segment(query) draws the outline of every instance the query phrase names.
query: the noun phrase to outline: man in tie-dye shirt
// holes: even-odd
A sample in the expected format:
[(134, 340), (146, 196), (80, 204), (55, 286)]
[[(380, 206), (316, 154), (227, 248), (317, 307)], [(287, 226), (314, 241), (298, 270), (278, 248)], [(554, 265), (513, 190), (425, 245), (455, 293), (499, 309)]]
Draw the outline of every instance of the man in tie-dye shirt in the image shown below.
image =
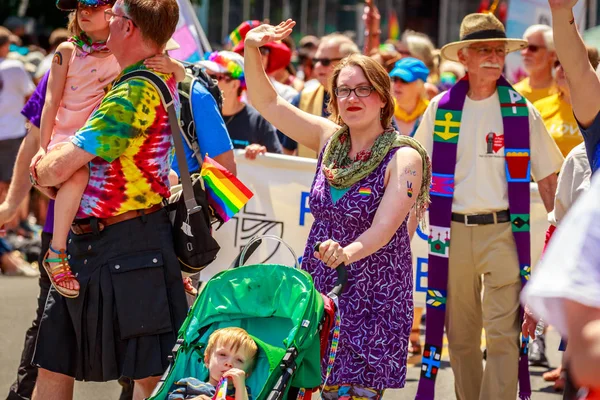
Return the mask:
[[(156, 88), (144, 79), (134, 78), (109, 88), (104, 99), (72, 141), (49, 153), (37, 166), (38, 183), (46, 187), (59, 185), (81, 167), (89, 163), (90, 176), (68, 243), (69, 263), (81, 286), (79, 297), (70, 300), (50, 290), (38, 333), (33, 364), (40, 366), (34, 398), (72, 398), (73, 380), (107, 381), (125, 377), (135, 380), (136, 399), (149, 397), (159, 378), (168, 365), (168, 356), (176, 340), (178, 330), (186, 315), (187, 307), (178, 260), (173, 248), (172, 228), (166, 212), (161, 206), (162, 200), (170, 195), (168, 177), (173, 149), (167, 111)], [(163, 51), (177, 24), (179, 12), (176, 0), (119, 0), (106, 13), (110, 31), (107, 44), (125, 73), (145, 69), (143, 61)], [(173, 96), (177, 99), (176, 83), (172, 76), (158, 74), (166, 83)], [(63, 4), (77, 0), (58, 0)]]
[[(132, 79), (114, 87), (107, 94), (96, 111), (91, 116), (83, 128), (78, 131), (73, 140), (74, 144), (89, 153), (98, 156), (90, 162), (90, 180), (82, 199), (77, 218), (93, 217), (104, 218), (115, 216), (131, 210), (145, 209), (157, 204), (170, 195), (168, 177), (170, 169), (172, 152), (172, 141), (168, 120), (168, 115), (154, 86), (146, 80)], [(177, 99), (177, 84), (173, 76), (156, 73), (165, 80), (172, 94)], [(125, 69), (121, 75), (137, 70), (145, 70), (144, 64), (140, 62)]]

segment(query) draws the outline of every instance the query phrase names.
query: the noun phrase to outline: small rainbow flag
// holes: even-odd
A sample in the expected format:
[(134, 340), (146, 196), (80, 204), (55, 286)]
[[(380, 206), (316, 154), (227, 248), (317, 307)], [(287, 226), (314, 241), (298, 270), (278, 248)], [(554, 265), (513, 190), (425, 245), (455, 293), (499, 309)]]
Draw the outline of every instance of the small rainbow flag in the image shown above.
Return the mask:
[(219, 382), (216, 387), (215, 395), (213, 396), (213, 400), (222, 400), (226, 399), (228, 382), (226, 378), (222, 378)]
[(360, 195), (364, 197), (372, 195), (371, 194), (371, 189), (366, 187), (361, 187), (358, 192), (359, 192)]
[(388, 22), (388, 35), (389, 39), (395, 40), (399, 40), (400, 38), (400, 28), (399, 23), (396, 12), (392, 9), (389, 13)]
[(232, 218), (253, 197), (253, 193), (239, 180), (231, 173), (217, 162), (206, 155), (201, 169), (201, 175), (204, 181), (209, 205), (213, 208), (215, 215), (219, 217), (225, 222)]

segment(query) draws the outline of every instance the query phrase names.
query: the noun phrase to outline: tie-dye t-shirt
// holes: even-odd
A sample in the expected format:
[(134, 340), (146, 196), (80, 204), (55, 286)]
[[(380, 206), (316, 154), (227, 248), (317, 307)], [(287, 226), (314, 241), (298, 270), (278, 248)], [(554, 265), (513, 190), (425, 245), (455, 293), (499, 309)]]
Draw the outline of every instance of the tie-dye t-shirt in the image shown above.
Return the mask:
[[(146, 80), (133, 78), (109, 89), (105, 97), (83, 127), (77, 132), (72, 141), (75, 145), (96, 156), (90, 163), (90, 179), (82, 198), (77, 218), (93, 217), (104, 218), (118, 215), (131, 210), (144, 209), (157, 204), (170, 195), (168, 177), (173, 153), (172, 140), (167, 111), (163, 105), (157, 89)], [(177, 83), (172, 75), (158, 74), (165, 80), (178, 106)], [(126, 68), (117, 79), (127, 72), (146, 69), (141, 62)]]

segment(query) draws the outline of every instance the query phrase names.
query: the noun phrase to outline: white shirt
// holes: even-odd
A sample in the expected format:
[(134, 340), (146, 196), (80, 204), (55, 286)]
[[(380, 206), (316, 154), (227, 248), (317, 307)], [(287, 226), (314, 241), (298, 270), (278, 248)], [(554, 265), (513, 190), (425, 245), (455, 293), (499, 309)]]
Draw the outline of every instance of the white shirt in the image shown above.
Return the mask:
[(583, 193), (589, 189), (592, 172), (588, 160), (586, 150), (585, 143), (581, 143), (570, 151), (566, 158), (559, 175), (554, 203), (554, 209), (548, 216), (548, 220), (552, 225), (557, 226), (563, 219), (568, 211), (575, 202)]
[(26, 132), (25, 124), (27, 119), (20, 113), (25, 103), (25, 98), (33, 93), (35, 87), (30, 76), (26, 71), (22, 62), (17, 60), (0, 58), (0, 140), (16, 139), (24, 136)]
[(555, 326), (562, 337), (566, 337), (567, 331), (564, 304), (564, 300), (570, 300), (589, 307), (600, 308), (600, 231), (600, 209), (598, 200), (600, 196), (600, 177), (597, 173), (592, 179), (590, 189), (585, 193), (581, 197), (569, 212), (554, 234), (545, 254), (536, 267), (529, 282), (525, 287), (521, 297), (523, 304), (527, 304), (536, 317), (544, 319), (545, 324)]
[[(508, 188), (505, 169), (504, 142), (504, 131), (498, 92), (486, 99), (475, 101), (467, 97), (463, 109), (457, 149), (457, 163), (455, 171), (455, 181), (452, 211), (465, 214), (499, 211), (508, 209)], [(562, 154), (547, 131), (538, 111), (527, 101), (530, 131), (531, 165), (531, 173), (535, 180), (540, 180), (559, 170), (563, 160)], [(441, 93), (430, 102), (415, 136), (433, 158), (433, 132), (437, 107), (444, 93)]]

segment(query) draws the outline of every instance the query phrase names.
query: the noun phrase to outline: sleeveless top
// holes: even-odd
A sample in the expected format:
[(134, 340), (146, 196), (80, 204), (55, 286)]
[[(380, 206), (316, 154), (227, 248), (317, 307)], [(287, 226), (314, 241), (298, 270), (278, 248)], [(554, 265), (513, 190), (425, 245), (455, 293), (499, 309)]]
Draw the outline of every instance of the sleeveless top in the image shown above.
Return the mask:
[[(376, 389), (401, 388), (405, 385), (408, 340), (413, 320), (413, 284), (412, 259), (406, 219), (387, 245), (371, 255), (350, 265), (348, 269), (348, 284), (340, 299), (341, 327), (338, 351), (331, 375), (326, 385), (353, 384)], [(310, 209), (315, 219), (310, 232), (301, 266), (312, 275), (317, 289), (322, 293), (328, 293), (333, 287), (336, 275), (334, 270), (328, 268), (312, 255), (315, 242), (332, 239), (345, 246), (354, 241), (371, 226), (385, 190), (384, 183), (386, 167), (396, 152), (397, 148), (391, 150), (378, 167), (369, 175), (354, 185), (334, 203), (331, 196), (330, 186), (321, 169), (323, 150), (319, 156), (316, 175), (310, 192)], [(326, 372), (326, 357), (321, 371)]]
[(114, 55), (100, 58), (89, 55), (83, 58), (77, 47), (69, 61), (68, 70), (61, 102), (56, 117), (51, 140), (49, 148), (59, 143), (67, 142), (85, 123), (93, 111), (100, 103), (105, 94), (104, 88), (117, 77), (121, 69)]

